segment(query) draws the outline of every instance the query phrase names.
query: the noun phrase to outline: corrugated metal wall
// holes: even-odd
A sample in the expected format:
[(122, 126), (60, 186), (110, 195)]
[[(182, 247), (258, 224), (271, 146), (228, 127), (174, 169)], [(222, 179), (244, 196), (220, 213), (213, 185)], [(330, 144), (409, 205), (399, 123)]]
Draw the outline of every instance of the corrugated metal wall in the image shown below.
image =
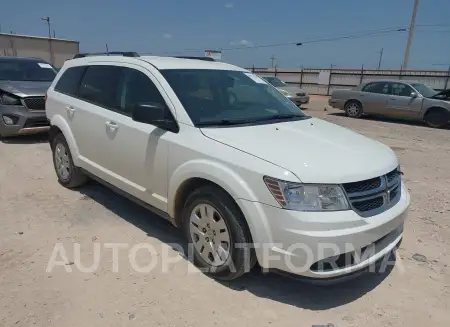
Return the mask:
[[(50, 63), (53, 61), (53, 65), (59, 69), (67, 59), (71, 59), (77, 53), (79, 53), (79, 42), (75, 41), (56, 39), (50, 39), (51, 45), (48, 38), (26, 36), (11, 34), (0, 34), (0, 56), (14, 56), (39, 58)], [(50, 46), (52, 50), (53, 56), (51, 55)]]
[[(327, 68), (329, 69), (282, 69), (260, 68), (249, 68), (255, 73), (261, 76), (276, 76), (290, 84), (294, 84), (299, 86), (311, 94), (324, 95), (330, 95), (332, 91), (336, 89), (349, 88), (356, 86), (366, 81), (391, 79), (396, 80), (414, 80), (425, 84), (437, 90), (441, 90), (450, 88), (450, 71), (435, 71), (413, 70), (404, 71), (396, 70), (383, 70), (347, 69)], [(319, 84), (319, 74), (322, 72), (330, 72), (329, 77), (325, 84)]]

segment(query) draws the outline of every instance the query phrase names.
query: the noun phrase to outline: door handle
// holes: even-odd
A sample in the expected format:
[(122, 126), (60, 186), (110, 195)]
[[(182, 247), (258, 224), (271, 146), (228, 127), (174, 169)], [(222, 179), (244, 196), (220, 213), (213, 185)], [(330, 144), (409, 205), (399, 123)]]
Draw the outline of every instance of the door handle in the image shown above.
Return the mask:
[(66, 109), (68, 113), (73, 114), (75, 112), (75, 108), (69, 105), (65, 107), (67, 108)]
[(110, 121), (109, 121), (105, 123), (108, 128), (112, 131), (116, 131), (114, 130), (118, 129), (119, 126), (114, 122)]

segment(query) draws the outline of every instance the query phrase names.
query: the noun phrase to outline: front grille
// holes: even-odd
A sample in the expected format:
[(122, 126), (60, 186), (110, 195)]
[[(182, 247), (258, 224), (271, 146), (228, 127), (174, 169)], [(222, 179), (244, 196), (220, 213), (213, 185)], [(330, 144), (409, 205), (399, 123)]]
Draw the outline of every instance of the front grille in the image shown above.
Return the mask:
[(50, 125), (48, 119), (46, 118), (28, 118), (23, 127), (24, 128), (28, 128), (43, 127), (48, 126)]
[(354, 193), (368, 191), (378, 188), (381, 186), (381, 180), (380, 176), (375, 178), (364, 181), (350, 183), (344, 184), (344, 188), (347, 193)]
[(298, 96), (303, 96), (307, 95), (303, 92), (300, 92), (295, 94)]
[(24, 106), (29, 109), (32, 110), (45, 110), (45, 98), (43, 97), (30, 97), (23, 99)]
[(364, 212), (365, 212), (376, 209), (382, 206), (384, 202), (384, 200), (382, 196), (380, 196), (373, 199), (360, 201), (356, 202), (353, 202), (353, 207), (359, 211)]
[(401, 192), (401, 173), (398, 167), (396, 169), (383, 176), (378, 177), (362, 181), (347, 183), (343, 184), (343, 187), (347, 195), (351, 205), (355, 212), (364, 217), (369, 217), (385, 211), (397, 204), (400, 198)]

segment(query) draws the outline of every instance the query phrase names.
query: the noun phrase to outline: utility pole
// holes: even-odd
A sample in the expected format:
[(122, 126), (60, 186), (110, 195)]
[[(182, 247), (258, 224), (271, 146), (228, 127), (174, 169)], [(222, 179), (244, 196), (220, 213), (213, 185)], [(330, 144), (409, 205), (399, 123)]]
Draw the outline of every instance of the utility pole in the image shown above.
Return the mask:
[(418, 1), (420, 0), (414, 0), (414, 6), (410, 24), (408, 38), (406, 46), (405, 54), (402, 68), (403, 70), (407, 70), (409, 61), (410, 52), (412, 40), (413, 38), (415, 25), (417, 12), (418, 6)]
[(109, 56), (109, 50), (107, 42), (106, 45), (106, 52)]
[(276, 66), (274, 65), (276, 58), (275, 56), (274, 53), (270, 59), (271, 59), (271, 67), (273, 68)]
[(379, 60), (378, 66), (378, 70), (380, 70), (381, 66), (382, 60), (384, 49), (385, 48), (381, 48)]
[(54, 57), (52, 45), (51, 38), (51, 28), (50, 17), (48, 16), (40, 19), (44, 21), (47, 23), (48, 27), (48, 38), (49, 42), (50, 60), (52, 65), (54, 65)]

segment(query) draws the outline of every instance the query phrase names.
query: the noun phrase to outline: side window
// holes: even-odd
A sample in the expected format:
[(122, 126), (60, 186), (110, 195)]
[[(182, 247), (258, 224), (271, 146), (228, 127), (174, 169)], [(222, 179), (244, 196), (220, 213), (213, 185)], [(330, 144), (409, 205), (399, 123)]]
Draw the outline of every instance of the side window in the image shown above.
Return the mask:
[(413, 91), (413, 89), (409, 86), (405, 84), (401, 83), (391, 83), (392, 95), (410, 97), (410, 96)]
[(371, 92), (371, 90), (376, 83), (370, 83), (366, 85), (365, 85), (362, 90), (364, 92)]
[(119, 94), (122, 75), (122, 68), (115, 66), (89, 66), (86, 71), (81, 81), (79, 92), (79, 97), (84, 100), (113, 110), (120, 110), (120, 94)]
[(374, 82), (376, 83), (371, 83), (365, 86), (363, 90), (365, 92), (375, 93), (382, 94), (389, 94), (389, 83), (381, 82)]
[(54, 88), (58, 92), (73, 96), (77, 95), (80, 82), (85, 70), (85, 66), (80, 66), (78, 67), (72, 67), (67, 69), (60, 78)]
[(121, 86), (120, 103), (121, 111), (130, 116), (132, 111), (137, 104), (148, 103), (157, 103), (165, 105), (165, 101), (157, 88), (148, 76), (137, 70), (127, 68), (123, 68), (124, 75), (122, 87)]

